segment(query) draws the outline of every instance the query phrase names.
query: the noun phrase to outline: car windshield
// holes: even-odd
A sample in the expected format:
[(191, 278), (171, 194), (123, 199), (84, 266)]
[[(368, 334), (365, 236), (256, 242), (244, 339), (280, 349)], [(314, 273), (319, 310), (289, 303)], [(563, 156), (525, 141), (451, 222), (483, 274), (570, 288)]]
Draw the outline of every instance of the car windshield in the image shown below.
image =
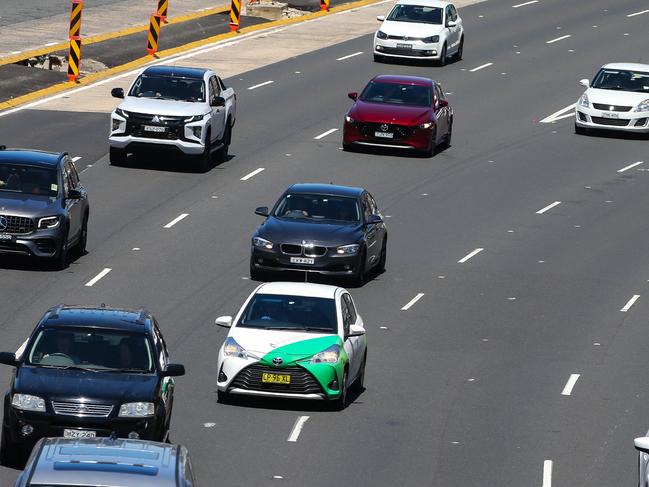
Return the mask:
[(154, 76), (143, 74), (135, 81), (128, 95), (140, 98), (150, 98), (191, 102), (205, 102), (205, 85), (203, 80), (181, 78), (166, 76)]
[(592, 84), (592, 88), (643, 93), (649, 93), (649, 72), (645, 72), (628, 70), (622, 70), (603, 68), (597, 74)]
[(396, 4), (388, 16), (386, 20), (390, 21), (407, 22), (431, 24), (442, 25), (443, 13), (443, 8), (414, 5)]
[(55, 197), (58, 192), (57, 170), (36, 166), (4, 162), (0, 164), (0, 191)]
[(334, 299), (270, 294), (256, 294), (250, 301), (245, 309), (237, 326), (273, 330), (311, 331), (325, 333), (337, 333), (336, 307)]
[(370, 82), (361, 94), (360, 99), (365, 102), (393, 104), (413, 106), (424, 106), (429, 107), (432, 105), (431, 92), (431, 87), (425, 86), (402, 83)]
[(303, 219), (315, 221), (338, 221), (351, 223), (360, 221), (360, 213), (357, 201), (353, 198), (327, 195), (295, 193), (285, 195), (275, 209), (274, 216), (278, 217), (294, 219)]
[(92, 328), (76, 328), (68, 328), (44, 329), (39, 332), (26, 356), (26, 364), (42, 367), (80, 369), (96, 371), (107, 371), (150, 372), (154, 370), (152, 356), (148, 340), (145, 335), (118, 331)]

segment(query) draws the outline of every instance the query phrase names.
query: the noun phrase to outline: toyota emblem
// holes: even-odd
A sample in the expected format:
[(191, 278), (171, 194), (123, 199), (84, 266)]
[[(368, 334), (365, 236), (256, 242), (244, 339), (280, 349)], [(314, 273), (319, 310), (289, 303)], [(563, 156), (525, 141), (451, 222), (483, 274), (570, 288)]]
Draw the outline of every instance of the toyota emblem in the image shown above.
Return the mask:
[(387, 132), (389, 128), (390, 127), (386, 124), (382, 124), (380, 127), (382, 131)]
[(0, 215), (0, 231), (2, 231), (6, 230), (8, 226), (8, 222), (6, 216), (2, 215)]
[(283, 363), (283, 359), (280, 357), (274, 357), (272, 361), (273, 365), (278, 366), (282, 365)]

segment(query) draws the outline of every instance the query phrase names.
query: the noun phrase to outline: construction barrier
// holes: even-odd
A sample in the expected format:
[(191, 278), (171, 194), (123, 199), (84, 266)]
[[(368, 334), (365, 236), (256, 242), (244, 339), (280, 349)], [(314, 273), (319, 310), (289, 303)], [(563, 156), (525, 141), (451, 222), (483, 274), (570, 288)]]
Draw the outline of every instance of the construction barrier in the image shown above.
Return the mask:
[(160, 33), (161, 23), (161, 16), (157, 14), (151, 15), (149, 31), (147, 43), (147, 50), (149, 54), (153, 56), (158, 50), (158, 46)]
[(81, 56), (81, 24), (83, 5), (83, 0), (72, 0), (72, 5), (70, 19), (69, 34), (70, 46), (69, 44), (68, 65), (68, 78), (70, 82), (77, 82), (79, 76)]
[(158, 15), (161, 17), (162, 21), (166, 23), (167, 21), (169, 0), (158, 0), (157, 16)]
[(241, 0), (231, 0), (230, 17), (230, 30), (233, 32), (238, 32), (240, 24), (241, 8)]
[(322, 11), (328, 11), (330, 6), (330, 0), (320, 0), (320, 7)]

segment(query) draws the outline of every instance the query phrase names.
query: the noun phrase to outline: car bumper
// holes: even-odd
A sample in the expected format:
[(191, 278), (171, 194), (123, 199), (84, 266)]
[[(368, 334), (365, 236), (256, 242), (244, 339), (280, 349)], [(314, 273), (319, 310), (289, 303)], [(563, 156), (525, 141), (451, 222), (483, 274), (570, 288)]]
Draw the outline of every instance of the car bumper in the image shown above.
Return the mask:
[(345, 276), (354, 274), (359, 264), (359, 255), (343, 255), (337, 256), (327, 255), (319, 257), (313, 257), (314, 264), (300, 264), (291, 262), (291, 257), (305, 257), (303, 256), (293, 256), (284, 254), (278, 251), (275, 252), (263, 251), (253, 247), (251, 254), (251, 264), (256, 270), (277, 271), (298, 271), (331, 275)]
[(356, 121), (354, 122), (345, 122), (343, 129), (343, 144), (349, 146), (354, 145), (414, 150), (421, 151), (425, 151), (429, 149), (432, 142), (432, 129), (422, 129), (418, 127), (406, 127), (408, 134), (404, 137), (399, 137), (395, 131), (393, 139), (380, 138), (373, 135), (376, 131), (363, 122)]
[[(440, 47), (438, 43), (427, 44), (420, 41), (409, 42), (390, 40), (389, 39), (383, 40), (375, 37), (374, 42), (374, 54), (389, 57), (411, 59), (425, 59), (440, 60)], [(403, 44), (413, 46), (410, 48), (398, 47)]]
[(174, 151), (181, 154), (188, 155), (199, 155), (203, 153), (205, 148), (203, 144), (197, 141), (196, 142), (182, 139), (163, 139), (140, 137), (129, 135), (110, 135), (109, 140), (110, 146), (118, 149), (122, 149), (131, 152), (154, 150), (166, 152), (167, 151)]
[[(591, 108), (577, 106), (575, 110), (575, 124), (580, 127), (607, 130), (611, 130), (628, 132), (649, 133), (649, 112), (605, 112)], [(612, 114), (617, 118), (610, 118)]]
[(37, 230), (27, 235), (11, 235), (10, 240), (0, 234), (0, 255), (8, 255), (8, 254), (29, 256), (41, 258), (52, 258), (57, 256), (60, 248), (62, 237), (58, 228), (49, 230)]

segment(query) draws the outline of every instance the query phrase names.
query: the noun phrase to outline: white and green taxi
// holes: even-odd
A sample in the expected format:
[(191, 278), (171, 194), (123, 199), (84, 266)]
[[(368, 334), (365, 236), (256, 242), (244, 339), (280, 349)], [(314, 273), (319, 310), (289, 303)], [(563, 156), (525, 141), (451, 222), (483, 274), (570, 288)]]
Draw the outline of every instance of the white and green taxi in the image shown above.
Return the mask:
[(216, 319), (216, 325), (229, 328), (229, 333), (219, 351), (217, 388), (219, 401), (226, 401), (230, 395), (237, 394), (283, 398), (318, 399), (330, 400), (335, 409), (342, 409), (346, 406), (348, 389), (354, 386), (362, 391), (367, 353), (367, 342), (362, 318), (357, 312), (352, 298), (348, 291), (340, 287), (310, 283), (272, 282), (260, 285), (250, 295), (236, 316), (222, 316)]

